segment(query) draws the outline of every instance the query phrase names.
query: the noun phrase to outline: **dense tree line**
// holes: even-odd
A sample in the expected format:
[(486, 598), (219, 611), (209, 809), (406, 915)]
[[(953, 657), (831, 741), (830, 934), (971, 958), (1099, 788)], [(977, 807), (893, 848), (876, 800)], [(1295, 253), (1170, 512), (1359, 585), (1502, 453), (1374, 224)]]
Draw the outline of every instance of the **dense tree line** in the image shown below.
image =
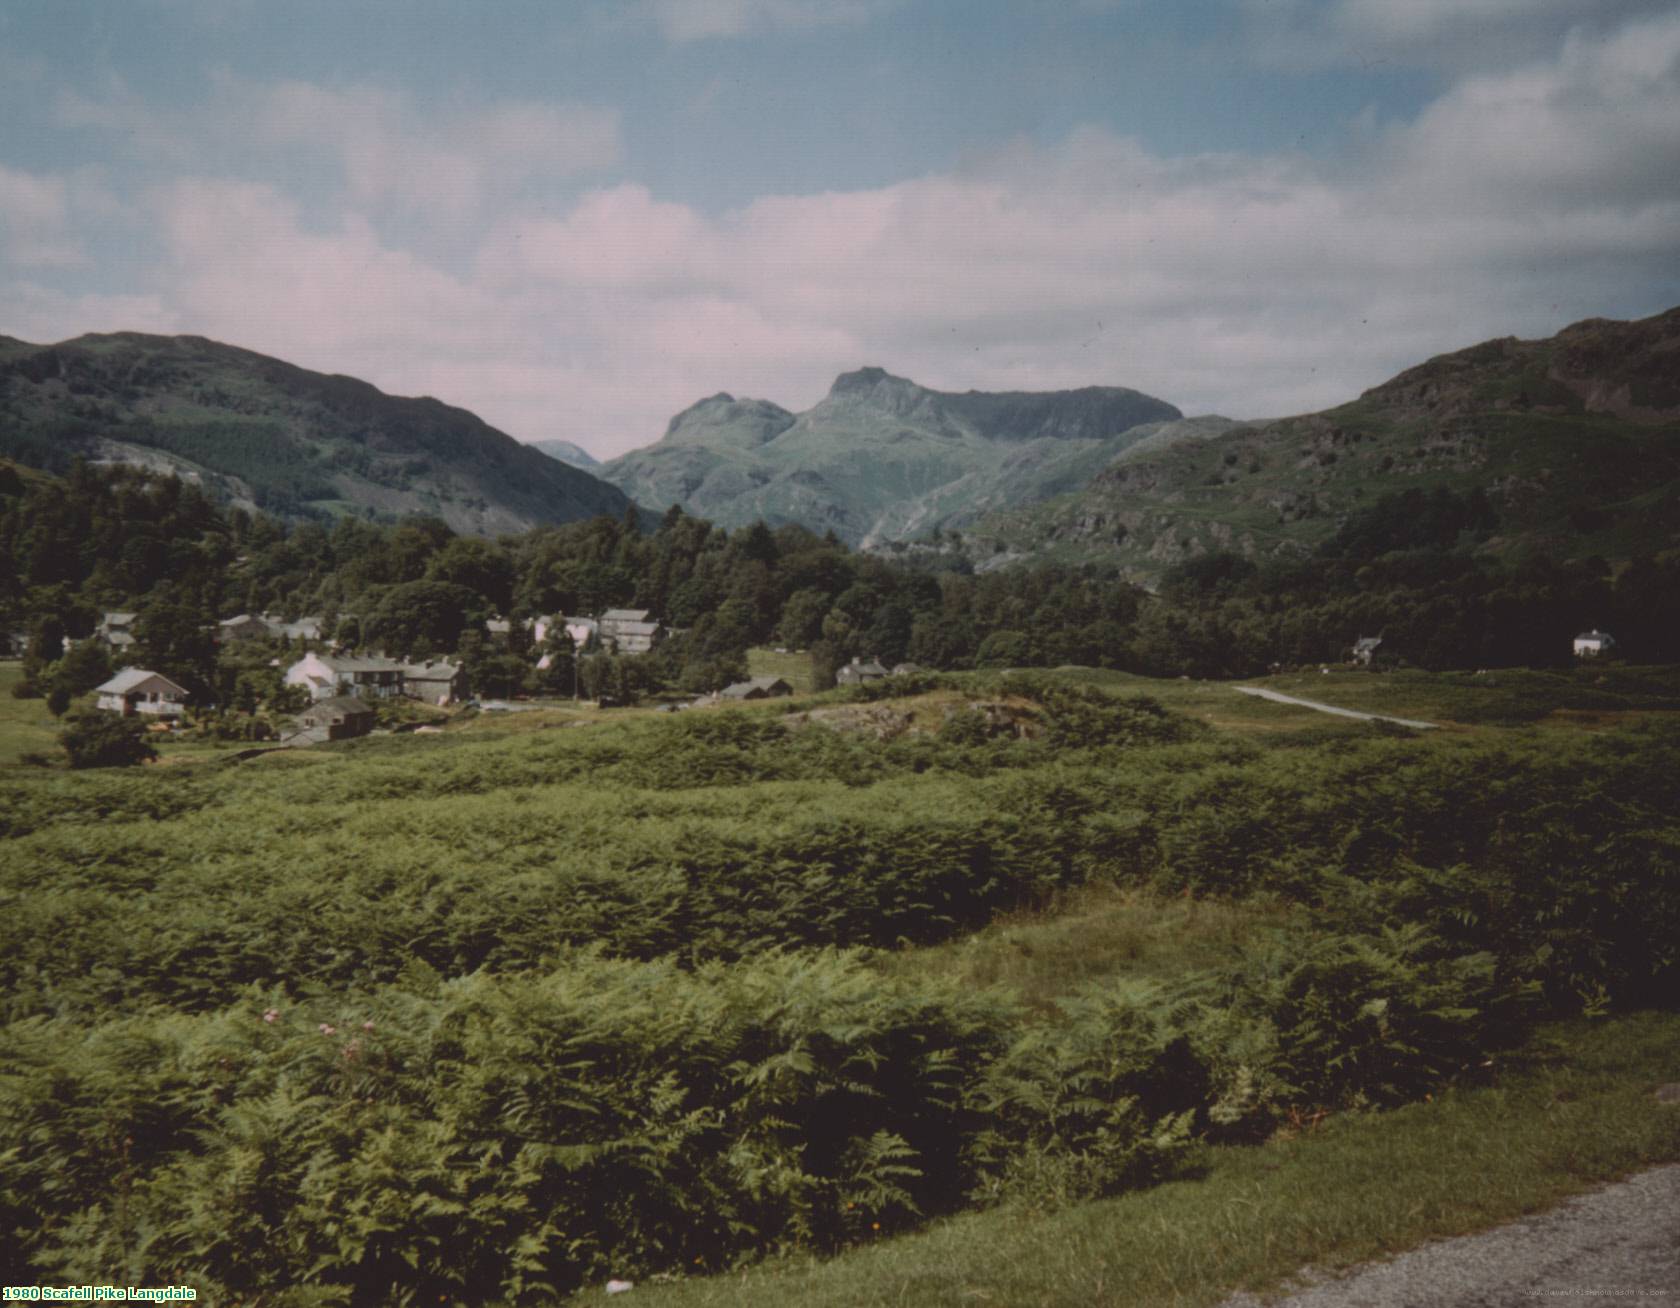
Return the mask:
[[(58, 480), (0, 472), (0, 618), (28, 636), (26, 685), (66, 703), (110, 674), (107, 663), (92, 652), (61, 660), (62, 638), (85, 639), (108, 608), (136, 610), (137, 656), (209, 700), (249, 704), (274, 692), (267, 660), (217, 651), (208, 635), (217, 619), (243, 612), (321, 615), (337, 644), (410, 656), (463, 658), (476, 687), (494, 695), (527, 689), (634, 697), (656, 687), (703, 693), (745, 676), (745, 650), (759, 644), (808, 650), (819, 687), (854, 656), (947, 669), (1080, 664), (1158, 675), (1248, 676), (1272, 666), (1341, 660), (1359, 635), (1383, 636), (1380, 658), (1436, 668), (1533, 665), (1568, 661), (1572, 634), (1591, 624), (1612, 630), (1627, 657), (1648, 661), (1680, 660), (1680, 557), (1654, 553), (1615, 570), (1599, 559), (1561, 563), (1538, 555), (1503, 563), (1483, 549), (1499, 525), (1485, 496), (1440, 489), (1387, 496), (1348, 520), (1315, 556), (1261, 564), (1233, 554), (1200, 555), (1169, 570), (1152, 596), (1103, 565), (1034, 565), (979, 574), (959, 556), (932, 554), (907, 563), (852, 551), (835, 538), (792, 525), (725, 530), (673, 507), (650, 532), (630, 514), (547, 527), (494, 541), (457, 536), (438, 518), (289, 523), (241, 508), (219, 509), (191, 482), (77, 462)], [(677, 634), (651, 657), (577, 659), (563, 635), (536, 649), (525, 625), (536, 616), (594, 614), (611, 607), (647, 608)], [(503, 644), (486, 637), (492, 617), (511, 619), (513, 635)]]
[(1560, 561), (1540, 553), (1506, 561), (1474, 548), (1496, 544), (1497, 519), (1485, 496), (1439, 488), (1389, 495), (1352, 517), (1312, 557), (1261, 565), (1231, 554), (1204, 555), (1168, 570), (1161, 587), (1162, 605), (1149, 616), (1171, 631), (1165, 640), (1139, 641), (1144, 664), (1156, 672), (1171, 672), (1172, 651), (1198, 675), (1243, 675), (1272, 665), (1340, 661), (1358, 636), (1382, 636), (1379, 663), (1400, 661), (1434, 670), (1567, 664), (1572, 658), (1572, 636), (1594, 625), (1613, 632), (1621, 656), (1640, 662), (1680, 661), (1680, 552), (1641, 555), (1618, 569), (1599, 558)]

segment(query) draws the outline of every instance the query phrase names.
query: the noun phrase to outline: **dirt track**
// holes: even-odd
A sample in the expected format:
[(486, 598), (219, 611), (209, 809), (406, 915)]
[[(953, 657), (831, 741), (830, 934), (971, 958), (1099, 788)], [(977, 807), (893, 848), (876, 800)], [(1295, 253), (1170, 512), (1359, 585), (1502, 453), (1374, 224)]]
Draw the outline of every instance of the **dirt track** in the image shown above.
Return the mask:
[(1382, 1263), (1369, 1265), (1332, 1280), (1318, 1280), (1307, 1273), (1300, 1279), (1312, 1287), (1270, 1302), (1244, 1293), (1224, 1301), (1226, 1308), (1426, 1308), (1528, 1308), (1575, 1303), (1680, 1304), (1680, 1163), (1657, 1168), (1569, 1201), (1556, 1208), (1473, 1235), (1436, 1241)]
[(1234, 686), (1234, 690), (1276, 702), (1303, 707), (1326, 713), (1363, 720), (1388, 722), (1415, 729), (1423, 730), (1435, 728), (1438, 724), (1426, 721), (1409, 719), (1348, 709), (1292, 696), (1265, 688), (1246, 686)]

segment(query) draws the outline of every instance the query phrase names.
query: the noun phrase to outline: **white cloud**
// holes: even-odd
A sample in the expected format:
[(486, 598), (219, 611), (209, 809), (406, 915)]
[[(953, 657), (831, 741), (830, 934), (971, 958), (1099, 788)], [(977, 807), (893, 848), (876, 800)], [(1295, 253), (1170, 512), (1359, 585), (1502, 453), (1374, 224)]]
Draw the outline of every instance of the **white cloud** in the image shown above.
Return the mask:
[(429, 367), (436, 359), (494, 348), (496, 308), (488, 297), (412, 255), (383, 244), (367, 220), (351, 216), (334, 230), (309, 230), (294, 203), (266, 185), (186, 178), (158, 191), (152, 205), (168, 243), (171, 263), (164, 275), (170, 299), (195, 331), (329, 371), (355, 372), (359, 369), (421, 390)]
[(290, 154), (329, 163), (341, 176), (348, 203), (365, 208), (398, 207), (435, 225), (460, 228), (477, 219), (489, 204), (511, 202), (525, 183), (566, 181), (617, 163), (622, 149), (620, 119), (616, 109), (581, 104), (498, 101), (426, 113), (406, 94), (364, 84), (337, 88), (301, 81), (251, 82), (224, 72), (214, 76), (208, 102), (189, 111), (163, 113), (145, 104), (121, 81), (112, 82), (98, 99), (67, 91), (57, 96), (56, 117), (61, 124), (98, 130), (122, 138), (132, 153), (174, 167), (203, 171), (207, 165), (241, 176), (265, 176)]
[(0, 302), (5, 305), (4, 333), (37, 344), (53, 343), (91, 332), (135, 331), (169, 333), (182, 330), (175, 310), (156, 295), (129, 295), (71, 294), (27, 279), (0, 283)]
[(459, 112), (442, 121), (428, 122), (404, 96), (370, 87), (335, 90), (296, 81), (253, 87), (223, 77), (219, 94), (247, 117), (256, 140), (272, 144), (299, 145), (337, 155), (353, 198), (362, 204), (394, 199), (416, 206), (439, 206), (454, 216), (472, 215), (493, 191), (514, 186), (534, 176), (558, 180), (613, 164), (620, 153), (619, 118), (615, 110), (578, 105), (505, 102)]
[(65, 232), (70, 213), (68, 181), (62, 177), (40, 175), (0, 166), (0, 249), (7, 263), (24, 268), (75, 266), (85, 257), (79, 245)]

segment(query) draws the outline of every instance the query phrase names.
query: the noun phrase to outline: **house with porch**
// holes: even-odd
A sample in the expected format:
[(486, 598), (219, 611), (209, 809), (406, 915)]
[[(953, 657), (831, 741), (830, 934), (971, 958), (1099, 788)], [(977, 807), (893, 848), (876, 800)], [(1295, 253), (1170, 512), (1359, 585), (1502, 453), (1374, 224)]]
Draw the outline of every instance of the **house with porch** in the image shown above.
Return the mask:
[(143, 715), (161, 719), (178, 719), (183, 715), (189, 695), (187, 690), (161, 674), (144, 668), (126, 667), (96, 689), (98, 708), (128, 716)]

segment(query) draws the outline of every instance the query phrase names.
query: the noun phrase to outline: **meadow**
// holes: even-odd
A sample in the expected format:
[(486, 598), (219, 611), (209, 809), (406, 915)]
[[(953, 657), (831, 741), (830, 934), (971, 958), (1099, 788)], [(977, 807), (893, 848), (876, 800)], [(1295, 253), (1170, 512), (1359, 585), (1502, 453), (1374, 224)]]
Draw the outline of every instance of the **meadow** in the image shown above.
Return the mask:
[[(957, 1238), (977, 1267), (1013, 1222), (1089, 1244), (1092, 1229), (1165, 1222), (1198, 1186), (1257, 1186), (1287, 1139), (1360, 1140), (1412, 1129), (1458, 1155), (1491, 1094), (1525, 1102), (1544, 1079), (1575, 1076), (1610, 1097), (1612, 1048), (1641, 1048), (1640, 1077), (1675, 1061), (1680, 744), (1672, 669), (1585, 674), (1351, 674), (1273, 680), (1290, 693), (1444, 722), (1419, 735), (1252, 700), (1223, 685), (1086, 672), (926, 676), (790, 702), (678, 714), (545, 712), (457, 719), (440, 735), (378, 737), (244, 760), (205, 751), (172, 765), (92, 772), (0, 766), (0, 1212), (15, 1283), (190, 1284), (218, 1303), (542, 1303), (613, 1277), (686, 1278), (703, 1303), (737, 1282), (872, 1303), (874, 1267), (918, 1302), (959, 1302), (964, 1277), (929, 1251)], [(1680, 1151), (1680, 1138), (1628, 1099), (1616, 1149), (1587, 1150), (1591, 1123), (1572, 1122), (1571, 1166), (1535, 1166), (1522, 1195)], [(1308, 1222), (1259, 1261), (1222, 1263), (1197, 1285), (1251, 1283), (1307, 1243)], [(46, 728), (14, 711), (0, 726), (0, 750)], [(1364, 1227), (1329, 1243), (1356, 1252), (1372, 1241)]]

